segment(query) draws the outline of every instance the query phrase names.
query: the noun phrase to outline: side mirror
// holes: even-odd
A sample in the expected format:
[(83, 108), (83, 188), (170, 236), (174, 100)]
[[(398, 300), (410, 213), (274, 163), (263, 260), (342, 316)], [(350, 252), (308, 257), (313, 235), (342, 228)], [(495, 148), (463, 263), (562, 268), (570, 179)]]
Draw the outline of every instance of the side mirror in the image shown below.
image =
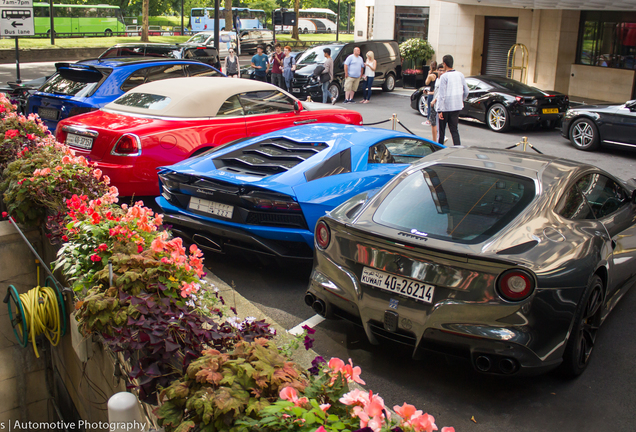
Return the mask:
[(297, 113), (301, 111), (302, 109), (302, 103), (301, 105), (300, 101), (296, 100), (295, 102), (294, 100), (294, 111)]

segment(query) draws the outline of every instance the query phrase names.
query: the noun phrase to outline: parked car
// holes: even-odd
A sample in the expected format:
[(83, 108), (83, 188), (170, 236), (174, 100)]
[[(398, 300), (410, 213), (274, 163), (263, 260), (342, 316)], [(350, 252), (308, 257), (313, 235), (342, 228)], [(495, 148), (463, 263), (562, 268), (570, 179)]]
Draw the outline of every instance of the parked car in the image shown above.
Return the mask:
[[(490, 129), (496, 132), (506, 132), (512, 127), (520, 127), (533, 126), (542, 124), (552, 128), (560, 124), (561, 119), (569, 107), (569, 97), (561, 93), (544, 91), (504, 77), (481, 75), (468, 77), (466, 81), (469, 89), (469, 95), (460, 114), (461, 117), (474, 119), (487, 124)], [(422, 104), (426, 97), (423, 86), (411, 95), (411, 107), (422, 113)]]
[[(238, 45), (236, 32), (220, 31), (219, 34), (219, 56), (224, 59), (228, 54), (230, 48), (234, 49), (240, 56), (240, 51)], [(199, 32), (191, 37), (186, 43), (200, 46), (211, 47), (215, 47), (214, 31), (202, 31), (204, 32)]]
[(155, 43), (133, 43), (117, 44), (103, 52), (97, 59), (116, 58), (149, 57), (160, 57), (178, 59), (186, 59), (199, 61), (211, 65), (220, 71), (220, 64), (219, 55), (216, 49), (213, 45), (209, 46), (204, 44), (192, 43), (188, 42), (181, 44)]
[(39, 115), (50, 130), (54, 131), (59, 121), (80, 114), (99, 109), (140, 84), (178, 77), (225, 77), (222, 73), (211, 66), (196, 61), (141, 58), (98, 59), (81, 61), (76, 63), (56, 63), (56, 73), (39, 88), (29, 99), (27, 111)]
[(240, 31), (239, 36), (240, 53), (253, 55), (257, 53), (257, 48), (260, 44), (263, 48), (265, 53), (270, 55), (274, 50), (274, 38), (272, 30), (262, 29), (246, 29)]
[(589, 362), (601, 322), (635, 281), (633, 263), (636, 258), (636, 178), (625, 182), (593, 166), (558, 158), (513, 151), (471, 147), (441, 150), (406, 169), (372, 197), (365, 194), (355, 197), (320, 219), (315, 230), (316, 248), (314, 267), (305, 300), (324, 316), (350, 319), (362, 324), (369, 340), (376, 344), (381, 336), (412, 346), (415, 352), (428, 349), (469, 358), (477, 372), (500, 374), (536, 373), (560, 366), (566, 375), (574, 376), (583, 372)]
[[(401, 78), (401, 59), (398, 44), (394, 41), (370, 40), (365, 42), (345, 43), (333, 43), (315, 46), (306, 50), (297, 60), (297, 68), (292, 83), (292, 93), (303, 100), (308, 96), (315, 100), (322, 100), (322, 88), (318, 78), (312, 74), (318, 65), (322, 65), (325, 61), (323, 49), (327, 47), (331, 49), (331, 56), (334, 60), (334, 78), (329, 88), (331, 95), (337, 99), (344, 93), (344, 62), (348, 56), (352, 54), (355, 47), (360, 47), (362, 58), (366, 58), (366, 51), (373, 51), (377, 62), (374, 81), (374, 86), (381, 86), (384, 91), (393, 91), (395, 87), (395, 81)], [(365, 82), (361, 81), (359, 90), (363, 88)]]
[(576, 107), (568, 110), (564, 117), (561, 130), (561, 134), (570, 140), (572, 145), (579, 150), (593, 151), (599, 149), (601, 145), (610, 147), (623, 148), (636, 146), (636, 100), (632, 100), (620, 105), (593, 105)]
[(74, 148), (78, 154), (86, 156), (108, 176), (123, 196), (146, 196), (159, 194), (156, 167), (170, 165), (230, 141), (259, 135), (299, 124), (333, 122), (331, 123), (362, 124), (362, 116), (356, 111), (335, 109), (330, 106), (325, 110), (321, 104), (302, 104), (295, 98), (270, 84), (242, 79), (213, 79), (202, 77), (172, 79), (169, 83), (156, 81), (136, 87), (102, 109), (61, 121), (56, 131), (57, 140)]
[(209, 153), (160, 169), (159, 176), (162, 194), (157, 200), (164, 213), (164, 219), (202, 248), (218, 252), (248, 249), (257, 253), (278, 258), (311, 259), (313, 255), (313, 230), (317, 219), (351, 197), (360, 193), (378, 189), (411, 163), (442, 148), (439, 144), (405, 133), (384, 129), (336, 124), (298, 126), (281, 130), (235, 144), (219, 147)]

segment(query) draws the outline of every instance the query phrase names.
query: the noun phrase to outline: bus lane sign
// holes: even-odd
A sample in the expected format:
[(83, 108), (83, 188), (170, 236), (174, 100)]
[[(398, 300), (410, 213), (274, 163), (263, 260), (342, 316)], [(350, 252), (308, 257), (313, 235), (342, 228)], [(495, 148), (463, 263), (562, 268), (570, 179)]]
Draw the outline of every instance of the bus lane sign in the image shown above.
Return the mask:
[(34, 35), (33, 8), (32, 0), (0, 0), (0, 36), (14, 37)]

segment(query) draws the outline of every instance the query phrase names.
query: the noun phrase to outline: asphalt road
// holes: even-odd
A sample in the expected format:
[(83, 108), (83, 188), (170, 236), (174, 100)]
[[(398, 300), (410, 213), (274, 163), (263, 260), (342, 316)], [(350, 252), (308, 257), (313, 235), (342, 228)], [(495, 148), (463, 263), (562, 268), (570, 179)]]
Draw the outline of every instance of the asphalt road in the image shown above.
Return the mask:
[[(379, 393), (390, 407), (406, 401), (434, 416), (438, 427), (454, 426), (458, 432), (504, 431), (509, 432), (564, 431), (569, 432), (604, 430), (632, 432), (636, 423), (636, 373), (636, 342), (632, 329), (636, 328), (636, 293), (630, 292), (621, 301), (600, 330), (593, 359), (586, 372), (576, 380), (565, 380), (553, 373), (531, 378), (509, 378), (481, 375), (474, 372), (468, 362), (431, 354), (423, 360), (415, 361), (410, 358), (410, 351), (391, 343), (375, 346), (369, 345), (363, 332), (344, 321), (322, 322), (316, 326), (315, 350), (327, 359), (333, 356), (351, 360), (362, 368), (362, 377), (373, 391)], [(263, 309), (270, 317), (290, 329), (315, 315), (304, 303), (303, 298), (311, 269), (310, 265), (262, 263), (248, 256), (225, 256), (207, 254), (206, 265), (211, 271), (236, 288), (240, 293)], [(533, 130), (496, 134), (483, 125), (461, 121), (459, 129), (463, 145), (504, 148), (519, 142), (523, 136), (544, 153), (595, 164), (622, 178), (635, 177), (636, 152), (607, 150), (591, 153), (577, 151), (555, 130)], [(362, 113), (366, 124), (388, 119), (394, 112), (407, 128), (420, 135), (430, 138), (430, 127), (420, 124), (424, 119), (409, 106), (409, 91), (400, 90), (388, 95), (378, 91), (373, 94), (370, 104), (356, 104), (347, 106)], [(22, 65), (23, 78), (42, 76), (55, 68), (49, 63)], [(15, 65), (0, 65), (0, 81), (14, 80)], [(389, 122), (378, 127), (389, 127)]]

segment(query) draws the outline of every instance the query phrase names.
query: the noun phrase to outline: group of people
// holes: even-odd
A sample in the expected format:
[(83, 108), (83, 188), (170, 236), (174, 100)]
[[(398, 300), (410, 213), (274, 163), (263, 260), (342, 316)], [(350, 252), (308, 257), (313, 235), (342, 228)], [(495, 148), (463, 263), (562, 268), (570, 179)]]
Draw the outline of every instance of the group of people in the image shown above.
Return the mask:
[(447, 140), (445, 133), (447, 124), (453, 140), (453, 144), (457, 146), (461, 145), (458, 129), (459, 114), (463, 107), (463, 101), (468, 97), (469, 91), (464, 75), (453, 68), (454, 60), (451, 55), (445, 55), (440, 66), (436, 62), (432, 63), (430, 72), (424, 84), (430, 87), (427, 97), (429, 107), (428, 121), (423, 124), (431, 124), (433, 140), (441, 144)]
[[(278, 42), (275, 46), (275, 52), (270, 60), (264, 52), (262, 46), (257, 46), (257, 53), (251, 58), (251, 65), (254, 70), (253, 78), (260, 81), (267, 81), (267, 74), (271, 67), (271, 83), (287, 91), (291, 91), (291, 84), (296, 66), (295, 57), (291, 56), (291, 47), (285, 46), (283, 50)], [(364, 80), (363, 99), (362, 103), (369, 103), (371, 96), (377, 62), (372, 51), (366, 52), (366, 62), (361, 56), (360, 47), (355, 47), (353, 53), (347, 57), (344, 63), (345, 75), (345, 103), (355, 103), (353, 98), (361, 80)], [(335, 104), (336, 100), (329, 91), (330, 84), (334, 79), (334, 65), (330, 48), (325, 48), (323, 52), (325, 59), (321, 69), (317, 70), (319, 79), (322, 85), (322, 102)], [(225, 67), (226, 75), (233, 77), (239, 77), (240, 71), (239, 59), (231, 48), (229, 54), (225, 59)]]

